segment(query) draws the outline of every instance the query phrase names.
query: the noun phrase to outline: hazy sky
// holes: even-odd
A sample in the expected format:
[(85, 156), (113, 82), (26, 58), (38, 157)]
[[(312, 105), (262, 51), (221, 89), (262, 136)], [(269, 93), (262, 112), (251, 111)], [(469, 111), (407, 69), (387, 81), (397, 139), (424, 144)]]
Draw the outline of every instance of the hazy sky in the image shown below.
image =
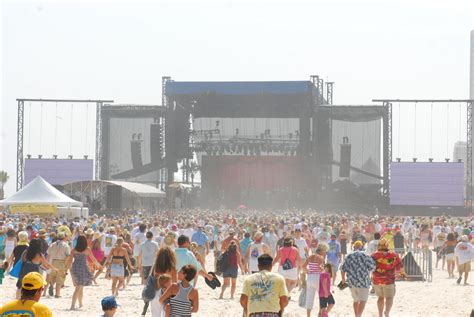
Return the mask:
[[(107, 98), (119, 103), (161, 104), (161, 76), (170, 75), (176, 80), (307, 80), (313, 73), (335, 82), (334, 104), (371, 104), (371, 99), (382, 97), (411, 98), (467, 98), (469, 89), (469, 33), (474, 27), (474, 1), (201, 1), (121, 2), (103, 1), (17, 1), (2, 1), (1, 62), (2, 79), (1, 106), (0, 170), (7, 170), (11, 177), (6, 189), (8, 195), (14, 191), (16, 164), (16, 98)], [(51, 155), (55, 152), (61, 156), (72, 153), (76, 156), (94, 153), (94, 111), (92, 105), (82, 107), (74, 106), (72, 119), (69, 105), (63, 105), (56, 114), (55, 104), (45, 105), (42, 112), (38, 105), (25, 118), (25, 153)], [(400, 142), (394, 139), (394, 154), (405, 158), (434, 156), (439, 159), (452, 155), (452, 144), (460, 137), (465, 140), (465, 115), (463, 109), (459, 120), (459, 105), (442, 106), (434, 113), (433, 138), (429, 119), (429, 106), (418, 106), (416, 130), (418, 134), (415, 147), (411, 135), (415, 131), (413, 107), (402, 108), (401, 120), (402, 133), (398, 133), (397, 114), (394, 114), (394, 136), (400, 136)]]

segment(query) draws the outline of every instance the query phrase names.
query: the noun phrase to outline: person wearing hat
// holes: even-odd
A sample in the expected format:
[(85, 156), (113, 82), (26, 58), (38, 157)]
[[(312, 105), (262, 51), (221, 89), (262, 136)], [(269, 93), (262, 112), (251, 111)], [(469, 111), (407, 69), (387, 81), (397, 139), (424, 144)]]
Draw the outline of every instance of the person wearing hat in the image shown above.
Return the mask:
[(457, 285), (461, 283), (463, 272), (464, 274), (464, 285), (468, 285), (467, 281), (469, 273), (471, 269), (471, 261), (474, 256), (474, 249), (472, 245), (468, 241), (468, 236), (464, 235), (460, 237), (460, 242), (456, 245), (455, 249), (456, 261), (458, 267), (459, 277), (457, 281)]
[(223, 253), (227, 250), (233, 240), (235, 242), (238, 248), (239, 253), (240, 252), (242, 251), (240, 247), (240, 242), (236, 236), (235, 238), (235, 233), (236, 233), (234, 228), (230, 228), (228, 231), (228, 237), (223, 240), (222, 243), (221, 248), (221, 252)]
[(52, 312), (46, 305), (39, 303), (44, 288), (46, 283), (42, 275), (36, 272), (30, 272), (23, 277), (21, 287), (21, 295), (20, 299), (14, 300), (6, 303), (2, 306), (0, 306), (0, 316), (19, 316), (19, 312), (21, 312), (23, 316), (52, 317), (53, 316)]
[(341, 268), (342, 284), (346, 284), (346, 274), (347, 276), (347, 284), (349, 285), (353, 299), (353, 306), (355, 317), (359, 317), (362, 316), (369, 294), (369, 289), (371, 285), (371, 272), (375, 270), (376, 267), (374, 259), (362, 251), (364, 244), (362, 241), (356, 240), (353, 246), (354, 252), (348, 255), (347, 256)]
[(40, 240), (42, 252), (45, 256), (47, 256), (48, 248), (49, 247), (48, 243), (46, 239), (47, 239), (47, 231), (44, 229), (40, 229), (38, 232), (38, 239)]
[(263, 233), (259, 231), (254, 234), (254, 242), (251, 243), (247, 249), (246, 256), (245, 254), (246, 263), (248, 263), (248, 270), (252, 273), (258, 272), (258, 257), (263, 254), (270, 254), (269, 247), (263, 243)]
[(205, 233), (203, 230), (203, 226), (199, 224), (197, 231), (192, 235), (191, 242), (193, 242), (197, 243), (198, 247), (197, 246), (197, 251), (201, 256), (201, 258), (205, 261), (206, 256), (209, 254), (210, 250), (210, 245), (209, 238)]
[(66, 276), (66, 261), (70, 254), (70, 248), (68, 244), (64, 241), (66, 236), (64, 232), (59, 232), (57, 235), (57, 240), (53, 243), (51, 245), (48, 250), (48, 261), (54, 265), (59, 271), (53, 271), (49, 274), (49, 278), (48, 282), (50, 283), (49, 290), (49, 295), (53, 297), (53, 289), (55, 285), (55, 297), (58, 298), (60, 297), (61, 288), (63, 287)]
[(399, 275), (404, 276), (405, 274), (403, 270), (403, 263), (399, 256), (396, 252), (389, 250), (389, 241), (382, 239), (378, 241), (377, 251), (371, 255), (372, 258), (375, 262), (376, 268), (372, 275), (375, 292), (378, 297), (377, 304), (379, 315), (381, 317), (383, 316), (388, 317), (393, 304), (395, 293), (395, 276), (396, 270), (401, 270)]
[(115, 297), (113, 296), (107, 296), (102, 299), (101, 302), (102, 309), (104, 313), (101, 317), (110, 317), (114, 316), (116, 312), (119, 305), (118, 305)]

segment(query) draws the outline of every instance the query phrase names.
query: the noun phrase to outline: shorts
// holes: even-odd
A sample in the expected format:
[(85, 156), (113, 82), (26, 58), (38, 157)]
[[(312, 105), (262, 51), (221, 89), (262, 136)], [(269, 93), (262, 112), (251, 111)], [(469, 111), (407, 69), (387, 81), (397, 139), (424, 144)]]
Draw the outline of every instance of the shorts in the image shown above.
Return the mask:
[(458, 272), (461, 273), (469, 273), (471, 270), (471, 262), (469, 261), (467, 262), (466, 262), (462, 264), (458, 265)]
[(374, 289), (377, 296), (383, 298), (392, 298), (394, 297), (396, 293), (396, 289), (395, 284), (384, 285), (380, 284), (382, 285), (374, 285)]
[(332, 294), (330, 294), (329, 297), (326, 298), (322, 297), (319, 298), (320, 307), (321, 309), (329, 307), (327, 306), (329, 305), (334, 305), (335, 303), (335, 302), (334, 298)]
[(365, 302), (368, 300), (369, 294), (369, 288), (350, 288), (352, 297), (354, 302), (361, 302), (361, 301)]
[(451, 254), (446, 254), (446, 261), (455, 261), (455, 254), (453, 253), (449, 253)]
[(54, 283), (58, 285), (56, 286), (62, 287), (64, 284), (65, 279), (67, 270), (66, 269), (66, 260), (56, 260), (56, 259), (52, 261), (52, 265), (59, 270), (57, 271), (52, 269), (49, 275), (49, 283)]
[(284, 277), (285, 279), (292, 280), (298, 280), (298, 272), (297, 268), (293, 268), (288, 270), (284, 270), (282, 266), (279, 266), (278, 271), (278, 273)]
[(152, 267), (150, 266), (144, 266), (142, 267), (143, 271), (143, 275), (144, 279), (147, 279), (150, 273)]
[(123, 265), (115, 264), (111, 264), (110, 271), (110, 276), (113, 277), (122, 277), (122, 279), (125, 275), (125, 270)]
[(238, 267), (230, 267), (225, 270), (224, 269), (223, 276), (225, 278), (237, 278), (238, 272)]

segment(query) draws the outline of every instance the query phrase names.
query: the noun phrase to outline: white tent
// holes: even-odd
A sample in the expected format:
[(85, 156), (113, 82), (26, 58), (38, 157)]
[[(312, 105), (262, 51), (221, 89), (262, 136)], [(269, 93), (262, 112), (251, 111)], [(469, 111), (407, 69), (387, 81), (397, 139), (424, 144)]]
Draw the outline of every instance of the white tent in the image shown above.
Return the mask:
[(66, 207), (82, 206), (82, 203), (74, 200), (62, 193), (50, 184), (44, 180), (41, 176), (37, 176), (35, 179), (19, 191), (8, 198), (0, 201), (0, 205), (6, 206), (31, 205), (50, 205)]

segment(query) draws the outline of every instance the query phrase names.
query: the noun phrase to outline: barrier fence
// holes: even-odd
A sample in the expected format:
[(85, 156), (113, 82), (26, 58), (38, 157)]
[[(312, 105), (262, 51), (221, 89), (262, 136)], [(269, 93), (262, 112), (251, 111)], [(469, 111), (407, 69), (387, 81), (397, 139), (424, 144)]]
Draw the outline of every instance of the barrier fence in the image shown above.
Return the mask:
[(409, 248), (403, 248), (394, 250), (401, 257), (403, 262), (407, 280), (414, 281), (419, 281), (432, 282), (433, 276), (433, 270), (432, 266), (433, 262), (433, 252), (429, 249), (423, 249), (419, 248), (415, 249)]

